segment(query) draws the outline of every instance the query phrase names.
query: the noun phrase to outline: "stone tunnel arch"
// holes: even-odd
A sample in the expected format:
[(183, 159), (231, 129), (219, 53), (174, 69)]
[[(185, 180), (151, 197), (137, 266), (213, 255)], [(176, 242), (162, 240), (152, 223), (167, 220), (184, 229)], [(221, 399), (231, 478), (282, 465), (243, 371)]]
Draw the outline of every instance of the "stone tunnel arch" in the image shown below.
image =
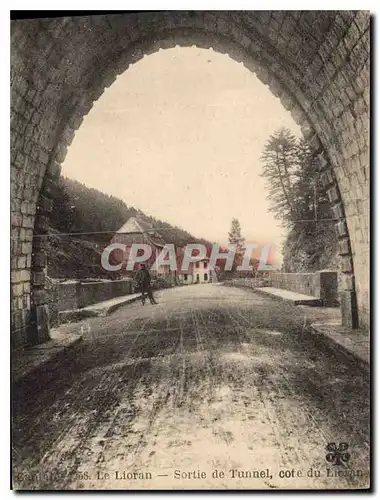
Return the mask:
[(144, 56), (163, 48), (194, 45), (225, 53), (254, 72), (291, 113), (305, 136), (312, 142), (332, 207), (340, 243), (341, 267), (340, 285), (344, 320), (350, 326), (357, 326), (356, 303), (361, 326), (369, 323), (369, 133), (369, 14), (361, 11), (295, 12), (287, 11), (219, 12), (172, 12), (147, 12), (96, 16), (13, 21), (11, 31), (11, 140), (12, 343), (16, 347), (45, 340), (49, 332), (45, 272), (46, 262), (45, 245), (52, 190), (60, 175), (60, 166), (77, 129), (93, 104), (121, 73)]

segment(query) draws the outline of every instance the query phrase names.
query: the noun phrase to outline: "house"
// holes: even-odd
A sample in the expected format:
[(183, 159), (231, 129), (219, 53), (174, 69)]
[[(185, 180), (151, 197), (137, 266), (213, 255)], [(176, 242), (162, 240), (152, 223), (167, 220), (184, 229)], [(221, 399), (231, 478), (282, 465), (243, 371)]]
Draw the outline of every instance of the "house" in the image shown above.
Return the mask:
[(125, 224), (115, 233), (110, 244), (118, 243), (124, 245), (124, 249), (114, 249), (109, 257), (110, 265), (122, 264), (119, 274), (125, 276), (134, 277), (139, 268), (139, 263), (134, 264), (133, 270), (128, 270), (127, 266), (130, 256), (131, 248), (133, 244), (146, 244), (150, 246), (152, 250), (151, 256), (145, 263), (150, 270), (153, 278), (162, 279), (171, 284), (177, 282), (181, 284), (206, 283), (212, 281), (209, 258), (206, 257), (196, 262), (190, 262), (187, 271), (181, 271), (185, 249), (180, 247), (175, 247), (177, 270), (171, 270), (169, 265), (160, 264), (156, 270), (152, 267), (158, 256), (162, 251), (166, 244), (166, 242), (162, 234), (158, 231), (148, 222), (136, 216), (129, 218)]
[(181, 270), (181, 266), (178, 266), (178, 281), (182, 284), (186, 285), (187, 284), (206, 283), (211, 282), (211, 275), (209, 258), (206, 257), (196, 262), (191, 262), (187, 270), (183, 271)]
[[(150, 246), (152, 250), (151, 257), (145, 263), (150, 270), (158, 255), (160, 254), (166, 243), (162, 235), (148, 222), (138, 217), (130, 217), (126, 222), (115, 234), (110, 243), (119, 243), (125, 245), (125, 251), (115, 249), (113, 259), (118, 263), (122, 263), (122, 274), (133, 276), (139, 268), (139, 264), (135, 264), (133, 271), (128, 271), (126, 267), (130, 254), (132, 244), (146, 244)], [(153, 277), (161, 277), (165, 278), (170, 277), (173, 273), (167, 265), (160, 265), (157, 270), (151, 273)]]

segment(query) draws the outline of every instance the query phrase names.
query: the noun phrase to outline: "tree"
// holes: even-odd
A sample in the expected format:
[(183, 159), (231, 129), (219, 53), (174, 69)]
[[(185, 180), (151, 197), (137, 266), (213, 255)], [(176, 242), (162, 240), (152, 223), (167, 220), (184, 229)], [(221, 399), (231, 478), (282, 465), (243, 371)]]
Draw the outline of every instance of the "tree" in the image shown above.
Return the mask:
[(261, 159), (263, 162), (263, 171), (262, 175), (267, 181), (269, 193), (268, 197), (272, 203), (270, 210), (274, 212), (276, 218), (281, 220), (286, 224), (290, 223), (295, 219), (297, 210), (296, 197), (293, 189), (297, 179), (297, 138), (287, 129), (283, 128), (271, 135), (265, 146)]
[(330, 252), (330, 256), (334, 253), (337, 240), (331, 219), (332, 215), (326, 195), (326, 191), (321, 184), (320, 173), (317, 167), (314, 154), (310, 145), (305, 139), (297, 139), (288, 129), (281, 129), (270, 136), (266, 144), (261, 158), (263, 162), (263, 171), (262, 176), (266, 179), (268, 188), (268, 197), (271, 203), (270, 209), (275, 215), (287, 227), (288, 233), (284, 249), (284, 269), (289, 272), (298, 272), (324, 268), (329, 262), (330, 257), (326, 257)]
[(229, 243), (231, 244), (235, 244), (238, 246), (242, 245), (244, 243), (244, 239), (241, 234), (241, 228), (239, 220), (235, 218), (233, 218), (231, 224), (231, 229), (228, 234)]

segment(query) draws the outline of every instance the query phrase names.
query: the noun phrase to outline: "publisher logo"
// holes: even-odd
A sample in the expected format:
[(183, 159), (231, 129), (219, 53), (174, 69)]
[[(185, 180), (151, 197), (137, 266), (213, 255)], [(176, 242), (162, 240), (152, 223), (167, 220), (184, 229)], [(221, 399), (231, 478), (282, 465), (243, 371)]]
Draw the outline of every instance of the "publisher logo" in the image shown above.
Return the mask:
[(350, 460), (350, 453), (346, 450), (348, 450), (349, 446), (346, 442), (340, 442), (337, 447), (336, 443), (328, 443), (326, 449), (328, 452), (326, 456), (326, 460), (332, 463), (332, 465), (337, 466), (343, 465)]

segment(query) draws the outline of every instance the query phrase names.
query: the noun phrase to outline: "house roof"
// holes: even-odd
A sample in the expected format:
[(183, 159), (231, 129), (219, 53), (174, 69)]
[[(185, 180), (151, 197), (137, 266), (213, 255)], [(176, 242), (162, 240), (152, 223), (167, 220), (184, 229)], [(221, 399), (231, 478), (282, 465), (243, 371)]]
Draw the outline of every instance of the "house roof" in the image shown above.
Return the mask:
[(140, 235), (138, 234), (144, 235), (147, 240), (151, 243), (156, 246), (161, 247), (165, 246), (165, 241), (157, 230), (155, 230), (151, 224), (136, 217), (130, 217), (116, 233), (116, 235), (122, 235), (126, 237), (131, 236)]

